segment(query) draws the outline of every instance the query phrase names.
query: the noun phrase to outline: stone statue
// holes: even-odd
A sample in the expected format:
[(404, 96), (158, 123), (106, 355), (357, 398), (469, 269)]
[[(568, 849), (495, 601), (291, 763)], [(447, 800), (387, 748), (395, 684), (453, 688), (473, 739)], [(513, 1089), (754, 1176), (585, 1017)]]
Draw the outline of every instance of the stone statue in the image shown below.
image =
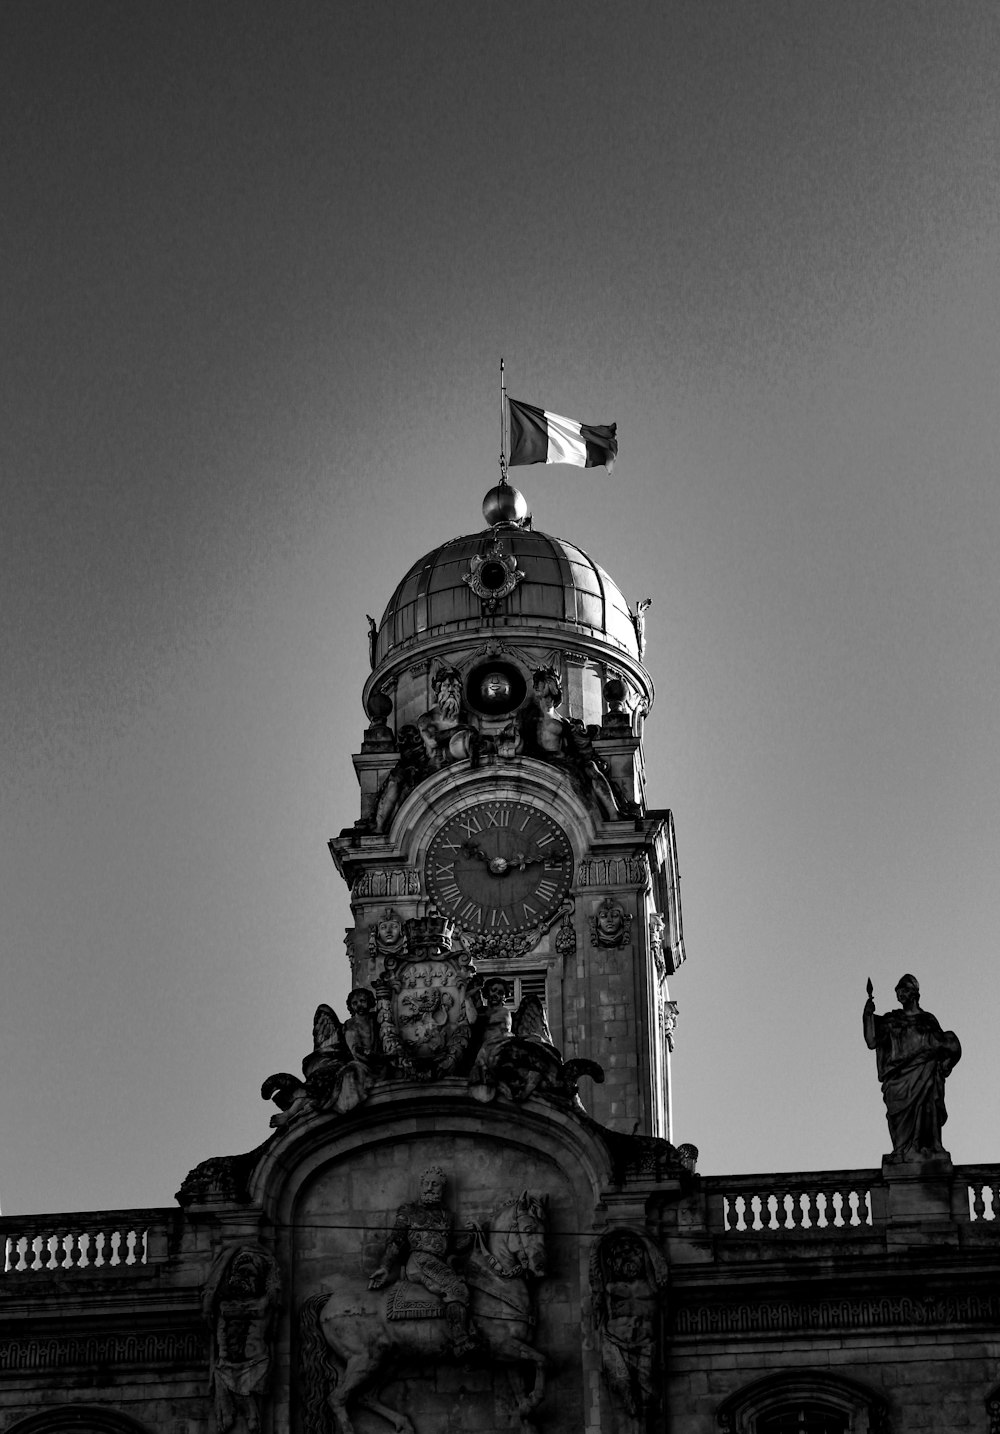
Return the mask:
[(944, 1081), (962, 1055), (960, 1043), (954, 1032), (943, 1031), (935, 1016), (920, 1009), (918, 981), (911, 974), (903, 974), (894, 991), (902, 1009), (876, 1015), (871, 981), (862, 1019), (867, 1047), (875, 1050), (892, 1145), (891, 1159), (897, 1162), (918, 1161), (936, 1157), (949, 1158), (941, 1143), (941, 1132), (947, 1116), (944, 1100)]
[(599, 1335), (604, 1376), (626, 1429), (638, 1431), (646, 1428), (648, 1417), (658, 1404), (661, 1376), (659, 1368), (660, 1326), (668, 1269), (662, 1255), (643, 1232), (619, 1227), (602, 1237), (592, 1253), (590, 1268), (594, 1318)]
[(370, 665), (373, 670), (376, 665), (376, 653), (378, 634), (378, 626), (374, 618), (370, 615), (366, 615), (368, 626), (369, 652)]
[(273, 1321), (280, 1296), (280, 1281), (275, 1260), (259, 1248), (244, 1246), (223, 1251), (216, 1261), (203, 1293), (202, 1310), (212, 1332), (210, 1385), (218, 1434), (224, 1434), (242, 1419), (248, 1434), (257, 1434), (261, 1427), (261, 1404), (272, 1366), (271, 1338)]
[(533, 704), (520, 718), (524, 753), (567, 767), (584, 793), (592, 797), (602, 817), (607, 820), (617, 819), (630, 805), (615, 792), (606, 770), (606, 765), (595, 751), (590, 731), (581, 722), (562, 717), (557, 710), (563, 701), (563, 692), (558, 673), (553, 666), (535, 669), (532, 680)]
[(637, 601), (635, 613), (631, 616), (636, 634), (639, 661), (643, 659), (645, 647), (645, 635), (646, 613), (652, 602), (651, 598), (647, 598)]
[(313, 1050), (302, 1059), (302, 1080), (284, 1071), (271, 1076), (262, 1085), (261, 1096), (279, 1106), (278, 1113), (271, 1117), (270, 1126), (279, 1129), (286, 1127), (303, 1114), (314, 1112), (346, 1113), (365, 1100), (382, 1071), (384, 1058), (375, 1017), (376, 999), (371, 989), (361, 987), (352, 989), (347, 999), (348, 1019), (342, 1023), (329, 1005), (321, 1004), (315, 1012), (313, 1023)]
[(513, 1012), (506, 1004), (508, 992), (506, 981), (501, 977), (490, 977), (479, 987), (470, 988), (467, 998), (467, 1017), (480, 1041), (477, 1053), (468, 1077), (470, 1092), (475, 1098), (485, 1102), (492, 1100), (496, 1092), (496, 1083), (493, 1072), (500, 1046), (513, 1037)]
[(469, 1287), (448, 1261), (449, 1254), (454, 1252), (453, 1217), (443, 1203), (446, 1176), (440, 1166), (431, 1166), (420, 1175), (420, 1200), (399, 1206), (393, 1229), (386, 1243), (381, 1263), (369, 1278), (369, 1289), (377, 1290), (401, 1276), (424, 1287), (444, 1300), (446, 1320), (453, 1353), (461, 1357), (470, 1353), (482, 1342), (479, 1333), (469, 1320)]
[(434, 696), (434, 705), (418, 719), (417, 725), (422, 739), (429, 768), (435, 770), (461, 758), (468, 757), (473, 768), (478, 764), (480, 741), (478, 731), (470, 725), (463, 708), (463, 685), (460, 673), (455, 668), (443, 667), (436, 671), (431, 683)]
[(405, 724), (398, 733), (399, 758), (387, 776), (377, 796), (375, 812), (375, 829), (383, 833), (388, 830), (393, 815), (404, 798), (431, 770), (423, 738), (418, 727), (412, 724)]
[[(421, 1200), (400, 1207), (380, 1267), (373, 1272), (368, 1287), (359, 1287), (352, 1269), (334, 1263), (323, 1278), (323, 1290), (304, 1299), (299, 1314), (302, 1434), (329, 1434), (331, 1411), (338, 1434), (355, 1434), (352, 1412), (359, 1406), (383, 1418), (397, 1430), (413, 1434), (413, 1420), (382, 1400), (382, 1388), (391, 1382), (398, 1360), (422, 1370), (454, 1357), (468, 1358), (469, 1340), (487, 1370), (506, 1367), (522, 1434), (538, 1434), (533, 1414), (545, 1395), (546, 1356), (534, 1346), (536, 1331), (533, 1284), (546, 1274), (546, 1198), (524, 1190), (499, 1198), (487, 1227), (467, 1224), (469, 1252), (461, 1275), (451, 1266), (447, 1252), (460, 1244), (452, 1238), (453, 1218), (442, 1202), (444, 1175), (434, 1166), (421, 1178)], [(510, 1421), (496, 1389), (497, 1427)], [(420, 1434), (434, 1434), (441, 1421), (423, 1429)]]

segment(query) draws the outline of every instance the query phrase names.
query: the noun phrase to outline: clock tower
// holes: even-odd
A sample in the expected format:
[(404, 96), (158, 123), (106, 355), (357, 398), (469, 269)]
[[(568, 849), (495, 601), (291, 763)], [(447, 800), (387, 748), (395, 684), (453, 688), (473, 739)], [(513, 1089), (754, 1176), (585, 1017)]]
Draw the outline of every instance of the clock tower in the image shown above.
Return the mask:
[[(534, 529), (521, 493), (504, 481), (486, 496), (482, 529), (447, 541), (415, 562), (398, 583), (378, 623), (369, 618), (371, 670), (362, 698), (370, 721), (354, 763), (361, 789), (360, 817), (329, 844), (338, 869), (350, 887), (353, 927), (346, 933), (354, 987), (376, 993), (380, 1030), (401, 1032), (418, 1076), (421, 1050), (447, 1050), (456, 1075), (476, 1057), (462, 1030), (488, 1031), (491, 1004), (518, 1030), (518, 1012), (542, 1024), (534, 1034), (566, 1067), (592, 1077), (580, 1089), (588, 1113), (610, 1129), (671, 1139), (670, 1056), (675, 1011), (667, 980), (685, 958), (672, 813), (646, 804), (642, 733), (655, 693), (643, 660), (645, 602), (631, 607), (615, 582), (576, 545)], [(427, 972), (401, 994), (396, 972), (422, 942)], [(488, 1100), (494, 1087), (476, 1086)]]

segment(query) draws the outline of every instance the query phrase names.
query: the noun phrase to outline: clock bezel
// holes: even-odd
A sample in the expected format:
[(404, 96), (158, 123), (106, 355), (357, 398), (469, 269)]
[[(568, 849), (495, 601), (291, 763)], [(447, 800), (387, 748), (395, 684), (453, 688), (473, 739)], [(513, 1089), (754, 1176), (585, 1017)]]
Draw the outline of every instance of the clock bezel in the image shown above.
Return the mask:
[[(566, 900), (575, 876), (575, 855), (572, 842), (564, 826), (539, 804), (519, 795), (506, 794), (469, 799), (438, 822), (425, 848), (424, 889), (439, 910), (470, 936), (505, 934), (518, 935), (552, 924)], [(486, 868), (498, 833), (527, 832), (532, 840), (531, 826), (547, 830), (561, 859), (539, 859), (537, 874), (524, 875), (525, 868), (509, 867), (504, 873), (486, 875)], [(519, 884), (519, 891), (506, 902), (495, 899), (509, 889), (503, 885), (509, 876)], [(466, 820), (465, 842), (444, 843), (444, 838), (462, 826)], [(481, 822), (480, 812), (499, 817), (506, 812), (508, 821)], [(451, 861), (435, 862), (442, 850), (454, 851)], [(514, 844), (503, 842), (507, 858), (515, 854)], [(485, 834), (488, 851), (472, 839)], [(470, 845), (479, 848), (479, 857), (461, 849)], [(474, 876), (476, 880), (461, 887), (459, 879)], [(451, 870), (441, 879), (440, 868), (451, 866)], [(525, 820), (518, 825), (515, 814), (525, 813)], [(529, 857), (528, 870), (536, 863)], [(503, 851), (494, 854), (505, 860)]]

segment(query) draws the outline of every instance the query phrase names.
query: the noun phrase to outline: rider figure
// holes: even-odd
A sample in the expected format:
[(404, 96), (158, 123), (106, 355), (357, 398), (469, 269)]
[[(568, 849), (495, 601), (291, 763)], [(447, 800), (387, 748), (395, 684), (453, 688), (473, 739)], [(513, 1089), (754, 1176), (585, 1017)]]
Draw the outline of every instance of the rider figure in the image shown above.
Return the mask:
[(454, 1354), (462, 1357), (474, 1350), (481, 1341), (478, 1332), (468, 1319), (469, 1293), (467, 1284), (447, 1261), (448, 1249), (452, 1242), (454, 1219), (443, 1203), (446, 1178), (442, 1169), (434, 1165), (421, 1174), (419, 1201), (399, 1206), (393, 1229), (386, 1243), (381, 1264), (370, 1277), (369, 1288), (378, 1289), (400, 1275), (400, 1268), (407, 1279), (418, 1283), (443, 1299), (449, 1334)]

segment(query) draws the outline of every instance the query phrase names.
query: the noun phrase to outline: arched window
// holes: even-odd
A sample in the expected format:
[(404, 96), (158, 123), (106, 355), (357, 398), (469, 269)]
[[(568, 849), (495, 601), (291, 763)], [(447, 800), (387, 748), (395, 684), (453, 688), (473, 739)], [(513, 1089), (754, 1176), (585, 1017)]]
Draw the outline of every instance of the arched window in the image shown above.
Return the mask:
[(728, 1434), (888, 1434), (887, 1408), (884, 1400), (855, 1382), (825, 1372), (805, 1370), (769, 1376), (729, 1396), (718, 1409), (718, 1424)]

